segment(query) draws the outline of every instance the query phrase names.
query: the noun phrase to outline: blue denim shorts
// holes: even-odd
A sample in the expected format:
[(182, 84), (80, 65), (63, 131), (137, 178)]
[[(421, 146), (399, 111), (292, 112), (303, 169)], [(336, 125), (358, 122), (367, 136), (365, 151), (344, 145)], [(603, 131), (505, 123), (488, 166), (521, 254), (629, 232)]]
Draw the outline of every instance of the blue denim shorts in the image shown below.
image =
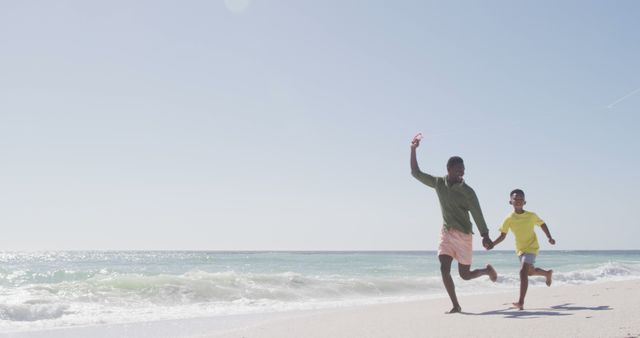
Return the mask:
[(533, 266), (535, 262), (536, 258), (536, 254), (530, 253), (524, 253), (518, 257), (521, 263), (527, 263)]

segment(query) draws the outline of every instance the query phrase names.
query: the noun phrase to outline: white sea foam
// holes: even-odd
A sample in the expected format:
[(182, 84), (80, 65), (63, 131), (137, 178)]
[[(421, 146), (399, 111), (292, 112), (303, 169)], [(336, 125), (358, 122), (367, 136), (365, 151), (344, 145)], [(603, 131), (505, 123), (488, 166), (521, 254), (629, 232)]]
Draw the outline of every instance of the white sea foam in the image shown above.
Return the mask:
[[(122, 254), (65, 254), (62, 259), (50, 254), (26, 258), (19, 255), (4, 255), (5, 262), (0, 269), (0, 331), (62, 327), (67, 326), (199, 317), (204, 316), (267, 312), (334, 307), (446, 296), (435, 260), (429, 255), (375, 254), (345, 254), (349, 261), (335, 254), (302, 255), (288, 253), (241, 257), (228, 254), (214, 257), (221, 264), (212, 266), (210, 257), (204, 258), (194, 254)], [(640, 254), (615, 261), (585, 254), (583, 261), (574, 258), (566, 263), (559, 258), (546, 262), (554, 271), (554, 285), (592, 283), (616, 280), (640, 278)], [(486, 277), (464, 282), (457, 275), (457, 269), (452, 269), (459, 293), (483, 293), (516, 289), (519, 284), (518, 265), (513, 263), (513, 254), (500, 253), (486, 258), (491, 258), (500, 275), (497, 283), (491, 283)], [(530, 278), (532, 287), (544, 285), (544, 277)]]
[(37, 301), (33, 300), (32, 301), (28, 301), (23, 304), (5, 305), (0, 304), (0, 320), (26, 322), (51, 319), (60, 318), (66, 313), (70, 306), (63, 304), (51, 304), (45, 301), (41, 303)]

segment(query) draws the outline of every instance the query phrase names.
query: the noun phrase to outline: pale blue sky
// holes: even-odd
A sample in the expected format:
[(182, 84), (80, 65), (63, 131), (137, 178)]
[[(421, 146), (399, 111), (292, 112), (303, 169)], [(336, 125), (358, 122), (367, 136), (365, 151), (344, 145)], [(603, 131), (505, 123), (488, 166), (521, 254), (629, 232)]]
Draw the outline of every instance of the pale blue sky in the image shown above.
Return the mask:
[[(426, 136), (417, 154), (422, 171), (443, 176), (447, 157), (458, 154), (466, 160), (466, 182), (476, 190), (493, 236), (509, 211), (508, 192), (517, 186), (527, 191), (528, 207), (545, 219), (558, 242), (554, 249), (640, 249), (640, 222), (634, 214), (639, 187), (640, 37), (640, 1), (251, 1), (243, 11), (230, 11), (223, 1), (0, 1), (0, 225), (0, 250), (85, 249), (320, 250), (435, 250), (442, 220), (435, 192), (409, 176), (409, 141), (418, 130)], [(512, 234), (498, 249), (513, 249)]]

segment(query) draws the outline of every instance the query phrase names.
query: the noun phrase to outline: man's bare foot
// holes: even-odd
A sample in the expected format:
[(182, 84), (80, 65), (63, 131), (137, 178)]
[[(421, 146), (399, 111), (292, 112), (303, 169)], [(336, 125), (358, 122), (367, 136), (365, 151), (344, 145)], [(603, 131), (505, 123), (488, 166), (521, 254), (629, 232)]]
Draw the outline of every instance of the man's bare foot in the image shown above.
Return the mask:
[(496, 282), (498, 276), (496, 270), (489, 264), (487, 264), (486, 267), (487, 271), (488, 269), (488, 274), (490, 279), (492, 282)]
[(551, 286), (552, 282), (552, 278), (553, 270), (549, 270), (548, 274), (546, 276), (546, 284), (547, 286)]
[(523, 304), (522, 304), (518, 302), (514, 302), (513, 304), (512, 302), (513, 307), (517, 308), (519, 310), (523, 310), (524, 308), (523, 309)]
[(460, 313), (461, 311), (461, 307), (459, 306), (455, 306), (449, 311), (445, 313), (447, 314)]

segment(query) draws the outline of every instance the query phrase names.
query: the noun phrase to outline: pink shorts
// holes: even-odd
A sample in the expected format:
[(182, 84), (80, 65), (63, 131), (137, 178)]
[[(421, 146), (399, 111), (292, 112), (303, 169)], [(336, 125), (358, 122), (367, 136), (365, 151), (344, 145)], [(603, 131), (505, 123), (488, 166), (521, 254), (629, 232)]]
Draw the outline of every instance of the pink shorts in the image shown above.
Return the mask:
[(471, 265), (472, 261), (472, 247), (473, 241), (472, 234), (467, 234), (452, 228), (448, 230), (443, 227), (441, 233), (438, 249), (438, 255), (447, 255), (452, 257), (461, 264), (466, 265)]

